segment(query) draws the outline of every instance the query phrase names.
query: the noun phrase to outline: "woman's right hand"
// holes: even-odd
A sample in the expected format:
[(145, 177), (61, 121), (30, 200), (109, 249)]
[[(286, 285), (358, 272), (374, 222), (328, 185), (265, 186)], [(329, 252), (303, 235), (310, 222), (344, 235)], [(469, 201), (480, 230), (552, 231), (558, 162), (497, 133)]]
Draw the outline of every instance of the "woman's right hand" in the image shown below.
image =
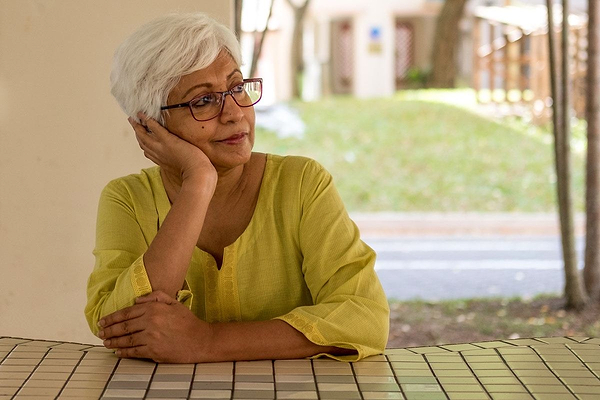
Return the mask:
[(141, 124), (130, 118), (128, 119), (134, 130), (137, 140), (146, 157), (159, 166), (162, 170), (177, 187), (178, 192), (185, 181), (197, 180), (205, 184), (212, 184), (216, 185), (217, 177), (216, 171), (210, 160), (202, 150), (172, 133), (155, 120), (139, 113)]
[(198, 147), (180, 138), (154, 120), (141, 115), (141, 124), (129, 119), (135, 131), (136, 137), (145, 156), (161, 168), (160, 173), (165, 190), (172, 205), (155, 236), (143, 256), (144, 266), (153, 290), (160, 290), (174, 298), (183, 286), (191, 258), (203, 228), (205, 218), (217, 184), (218, 176), (215, 168), (205, 153)]

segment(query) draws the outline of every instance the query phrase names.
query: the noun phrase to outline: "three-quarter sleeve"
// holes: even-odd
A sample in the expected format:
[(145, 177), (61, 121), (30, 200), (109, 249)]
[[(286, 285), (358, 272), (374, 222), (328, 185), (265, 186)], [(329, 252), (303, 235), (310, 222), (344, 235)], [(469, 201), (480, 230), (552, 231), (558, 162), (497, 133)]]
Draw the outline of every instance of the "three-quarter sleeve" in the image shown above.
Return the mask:
[[(141, 174), (130, 175), (111, 181), (103, 190), (99, 200), (96, 227), (96, 243), (93, 253), (95, 257), (95, 266), (88, 279), (85, 315), (92, 332), (96, 334), (98, 330), (97, 322), (104, 316), (134, 304), (136, 298), (151, 293), (152, 289), (143, 258), (170, 208), (167, 195), (162, 184), (158, 167), (143, 170)], [(193, 299), (193, 294), (186, 279), (181, 290), (177, 294), (177, 300), (191, 310)]]
[(94, 250), (95, 266), (88, 280), (87, 291), (88, 302), (85, 308), (85, 315), (92, 332), (96, 334), (98, 330), (97, 323), (100, 318), (111, 313), (134, 304), (135, 298), (153, 292), (143, 261), (143, 255), (149, 246), (136, 217), (135, 206), (128, 188), (119, 181), (113, 181), (104, 188), (99, 201), (96, 228), (96, 245)]
[(356, 350), (356, 355), (339, 357), (327, 355), (334, 358), (350, 361), (358, 360), (370, 355), (382, 353), (387, 343), (389, 328), (389, 304), (374, 269), (375, 252), (360, 239), (359, 230), (349, 217), (328, 172), (315, 161), (307, 163), (303, 174), (300, 197), (302, 205), (298, 235), (303, 259), (302, 272), (311, 294), (313, 305), (297, 307), (280, 318), (301, 332), (311, 341), (316, 344)]

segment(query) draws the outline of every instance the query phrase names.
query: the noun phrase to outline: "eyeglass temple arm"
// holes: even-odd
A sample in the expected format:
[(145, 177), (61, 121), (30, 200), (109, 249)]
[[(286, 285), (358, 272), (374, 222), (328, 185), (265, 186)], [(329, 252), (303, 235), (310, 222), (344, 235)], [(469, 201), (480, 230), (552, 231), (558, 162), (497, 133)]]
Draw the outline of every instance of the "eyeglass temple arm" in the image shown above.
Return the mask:
[(176, 108), (189, 107), (189, 103), (182, 103), (178, 104), (166, 106), (163, 106), (160, 108), (161, 110), (170, 109)]

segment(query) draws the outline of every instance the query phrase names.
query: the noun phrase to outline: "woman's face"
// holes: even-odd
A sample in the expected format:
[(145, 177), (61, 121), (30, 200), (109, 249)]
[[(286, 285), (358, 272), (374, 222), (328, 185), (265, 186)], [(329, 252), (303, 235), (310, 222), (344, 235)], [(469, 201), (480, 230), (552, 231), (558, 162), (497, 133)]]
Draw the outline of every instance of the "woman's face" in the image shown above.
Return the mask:
[[(172, 109), (165, 115), (165, 126), (168, 130), (182, 139), (196, 146), (205, 153), (217, 170), (233, 168), (249, 161), (254, 142), (254, 133), (255, 115), (253, 107), (239, 107), (232, 98), (228, 95), (225, 100), (221, 114), (210, 120), (200, 122), (194, 119), (188, 107)], [(230, 55), (223, 51), (209, 67), (184, 76), (169, 94), (167, 105), (186, 102), (198, 96), (213, 92), (223, 92), (242, 82), (243, 78), (238, 66)]]

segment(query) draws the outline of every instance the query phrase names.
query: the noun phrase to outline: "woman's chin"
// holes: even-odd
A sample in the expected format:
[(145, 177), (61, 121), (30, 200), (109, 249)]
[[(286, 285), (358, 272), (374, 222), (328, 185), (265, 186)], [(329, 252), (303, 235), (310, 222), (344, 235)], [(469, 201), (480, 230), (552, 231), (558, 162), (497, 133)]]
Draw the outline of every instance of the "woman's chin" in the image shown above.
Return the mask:
[(219, 154), (212, 158), (211, 157), (211, 161), (217, 170), (227, 170), (242, 166), (246, 164), (250, 161), (252, 153), (252, 148), (246, 149), (240, 149), (237, 151), (232, 152), (228, 152), (225, 154)]

